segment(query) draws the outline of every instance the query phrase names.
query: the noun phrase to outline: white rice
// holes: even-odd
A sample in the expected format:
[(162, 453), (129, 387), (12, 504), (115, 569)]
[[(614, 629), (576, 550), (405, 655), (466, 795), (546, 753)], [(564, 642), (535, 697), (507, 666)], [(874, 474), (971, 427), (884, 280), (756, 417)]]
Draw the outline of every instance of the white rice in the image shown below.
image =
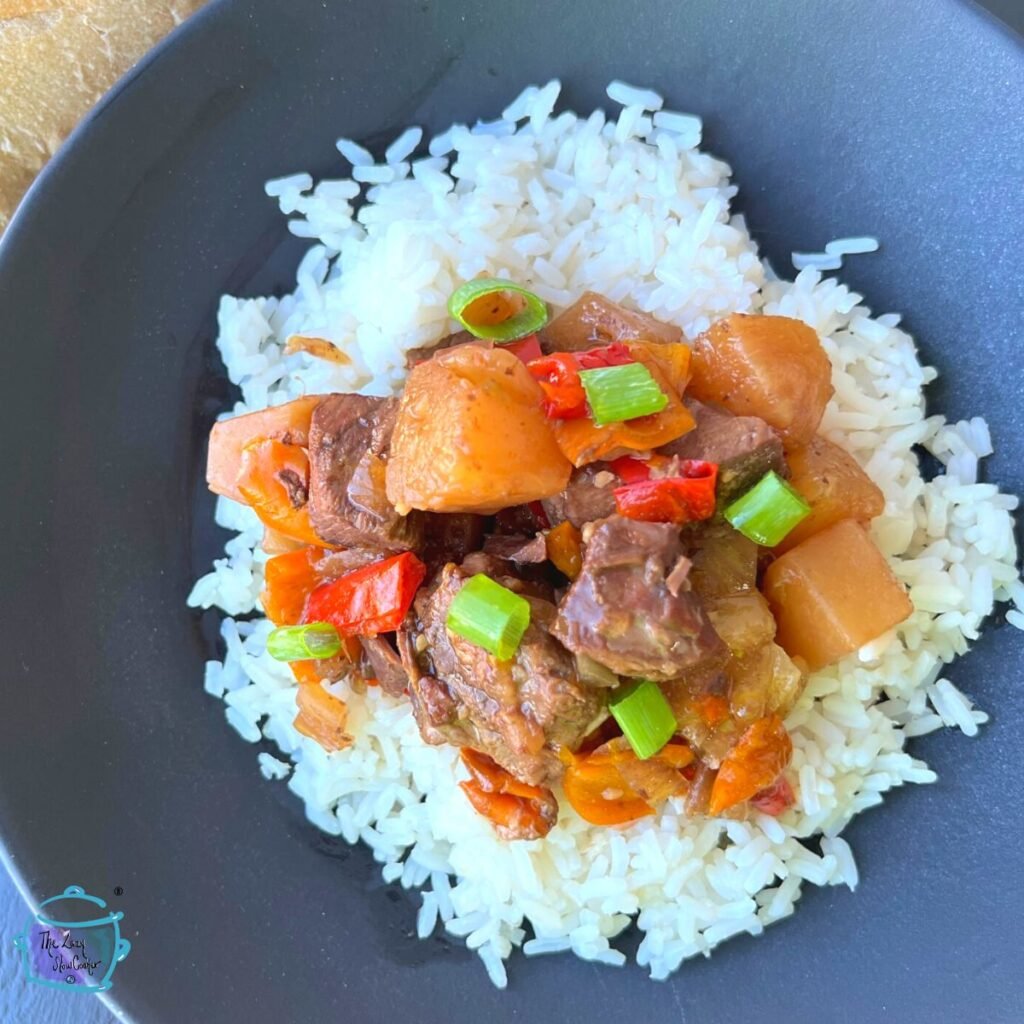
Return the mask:
[(625, 107), (638, 106), (649, 111), (659, 111), (663, 105), (663, 99), (657, 92), (648, 89), (635, 87), (619, 80), (614, 80), (608, 86), (606, 91), (609, 98)]
[[(820, 271), (836, 270), (842, 268), (843, 256), (850, 255), (872, 253), (878, 251), (879, 243), (876, 238), (868, 236), (860, 236), (836, 239), (827, 243), (822, 253), (793, 252), (790, 258), (795, 270), (799, 271), (810, 268)], [(886, 326), (895, 326), (899, 319), (898, 315), (893, 323), (878, 317), (876, 323)]]
[[(295, 686), (288, 669), (265, 654), (268, 623), (230, 618), (256, 609), (265, 558), (258, 546), (262, 528), (251, 511), (220, 499), (217, 522), (237, 532), (211, 573), (196, 582), (190, 604), (224, 609), (225, 661), (208, 663), (203, 686), (227, 703), (227, 721), (248, 741), (271, 739), (294, 766), (261, 753), (260, 768), (270, 778), (284, 777), (319, 828), (369, 845), (387, 880), (425, 889), (415, 928), (424, 939), (438, 927), (467, 938), (497, 986), (506, 985), (504, 961), (517, 946), (529, 955), (567, 951), (603, 964), (624, 962), (611, 943), (633, 919), (643, 934), (636, 961), (663, 979), (687, 959), (737, 934), (754, 933), (792, 913), (804, 884), (857, 886), (853, 851), (839, 835), (853, 814), (882, 802), (884, 792), (908, 782), (931, 782), (936, 774), (905, 751), (907, 739), (948, 725), (972, 735), (987, 718), (946, 677), (944, 666), (967, 649), (996, 602), (1016, 601), (1006, 619), (1024, 629), (1024, 588), (1018, 580), (1012, 516), (1018, 500), (978, 481), (978, 465), (993, 447), (983, 419), (954, 424), (924, 412), (924, 387), (935, 378), (894, 314), (874, 318), (859, 296), (819, 272), (846, 253), (870, 251), (869, 239), (844, 239), (811, 258), (793, 282), (769, 275), (741, 218), (729, 214), (735, 191), (728, 166), (699, 149), (700, 119), (664, 110), (657, 94), (616, 81), (608, 96), (624, 108), (617, 119), (554, 114), (560, 84), (528, 88), (489, 125), (455, 126), (429, 142), (429, 160), (406, 163), (421, 137), (416, 129), (398, 136), (381, 165), (352, 140), (338, 140), (352, 176), (317, 184), (301, 173), (269, 182), (295, 234), (317, 240), (299, 266), (296, 291), (280, 299), (221, 300), (218, 347), (242, 398), (231, 413), (253, 410), (309, 392), (354, 390), (386, 395), (402, 384), (405, 353), (449, 333), (445, 301), (456, 284), (481, 272), (515, 278), (560, 308), (589, 288), (679, 325), (690, 339), (726, 312), (759, 311), (799, 317), (819, 332), (832, 363), (836, 391), (820, 430), (855, 456), (885, 493), (885, 513), (873, 524), (873, 535), (917, 604), (909, 621), (838, 665), (815, 674), (789, 720), (799, 804), (777, 821), (757, 813), (747, 823), (687, 819), (673, 800), (656, 816), (621, 830), (589, 827), (563, 801), (560, 821), (544, 841), (503, 843), (463, 798), (456, 750), (422, 743), (407, 702), (335, 685), (349, 704), (354, 746), (331, 756), (294, 730)], [(352, 358), (346, 366), (282, 352), (292, 332), (328, 338)], [(924, 481), (911, 447), (917, 443), (933, 452), (945, 472)], [(820, 857), (801, 841), (822, 832)]]
[(421, 142), (423, 134), (422, 127), (412, 127), (405, 130), (387, 149), (385, 153), (385, 162), (389, 165), (399, 164), (407, 159)]
[(862, 254), (876, 252), (880, 246), (877, 238), (865, 236), (863, 237), (851, 237), (832, 240), (825, 245), (825, 254), (840, 256), (850, 254)]

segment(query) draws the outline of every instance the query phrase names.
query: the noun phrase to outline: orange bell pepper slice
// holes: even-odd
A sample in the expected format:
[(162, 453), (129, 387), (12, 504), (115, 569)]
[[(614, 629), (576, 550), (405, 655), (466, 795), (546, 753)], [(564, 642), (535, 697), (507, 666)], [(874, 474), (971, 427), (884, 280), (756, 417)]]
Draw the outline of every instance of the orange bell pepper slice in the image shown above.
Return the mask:
[(563, 788), (570, 804), (585, 821), (597, 825), (621, 825), (653, 815), (655, 810), (627, 784), (618, 770), (617, 763), (629, 756), (624, 752), (594, 752), (582, 758), (574, 758), (567, 767), (563, 779)]
[[(594, 825), (621, 825), (655, 814), (655, 809), (630, 786), (623, 772), (656, 761), (681, 771), (692, 764), (694, 757), (692, 750), (683, 743), (670, 743), (648, 761), (641, 761), (631, 749), (623, 743), (613, 740), (606, 746), (582, 755), (563, 752), (562, 758), (567, 765), (562, 783), (567, 798), (580, 817)], [(681, 775), (680, 786), (685, 784)]]
[(566, 576), (572, 581), (577, 577), (582, 567), (582, 543), (580, 530), (572, 523), (567, 520), (548, 531), (545, 538), (548, 559)]
[(308, 544), (320, 545), (324, 543), (313, 530), (308, 511), (309, 463), (305, 449), (266, 437), (250, 443), (243, 449), (237, 480), (237, 488), (242, 497), (254, 510), (264, 524), (283, 535)]
[(672, 347), (630, 343), (628, 347), (638, 362), (644, 364), (668, 398), (668, 405), (659, 413), (598, 427), (589, 417), (550, 421), (550, 426), (564, 455), (577, 467), (633, 451), (649, 451), (676, 439), (694, 428), (694, 418), (682, 402), (674, 383), (681, 379), (679, 368), (651, 354), (651, 350)]
[(314, 395), (302, 397), (281, 405), (219, 421), (212, 428), (208, 444), (207, 483), (212, 491), (241, 502), (246, 501), (236, 486), (243, 450), (254, 441), (270, 438), (301, 447), (306, 446), (313, 412), (324, 396)]
[(550, 789), (522, 783), (486, 755), (470, 748), (461, 748), (460, 754), (461, 759), (469, 771), (472, 778), (459, 783), (474, 809), (493, 823), (502, 837), (514, 839), (536, 839), (547, 835), (557, 820), (557, 803)]
[(789, 763), (792, 755), (792, 741), (781, 719), (776, 715), (770, 715), (751, 724), (722, 762), (711, 792), (709, 814), (716, 815), (752, 797), (773, 783)]
[(654, 362), (663, 373), (676, 394), (681, 396), (689, 383), (691, 375), (691, 348), (683, 343), (663, 343), (639, 341), (630, 341), (627, 345), (634, 357), (650, 367), (650, 362)]
[(264, 575), (265, 583), (261, 601), (266, 616), (277, 626), (301, 624), (310, 593), (325, 580), (316, 565), (326, 552), (320, 547), (304, 547), (299, 550), (278, 555), (267, 560)]
[(262, 550), (268, 555), (273, 556), (298, 550), (307, 546), (302, 542), (286, 536), (271, 528), (266, 526), (261, 544)]

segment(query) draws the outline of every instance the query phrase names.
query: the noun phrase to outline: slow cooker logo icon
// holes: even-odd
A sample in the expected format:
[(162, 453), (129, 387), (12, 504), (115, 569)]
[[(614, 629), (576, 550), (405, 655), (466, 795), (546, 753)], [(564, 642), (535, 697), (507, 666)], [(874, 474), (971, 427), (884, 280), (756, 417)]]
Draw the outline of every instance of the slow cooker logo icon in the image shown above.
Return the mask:
[(126, 958), (132, 944), (121, 936), (119, 923), (124, 913), (107, 911), (105, 901), (89, 894), (80, 886), (69, 886), (61, 894), (42, 901), (38, 911), (27, 923), (24, 930), (13, 942), (20, 953), (24, 971), (28, 979), (37, 984), (72, 991), (96, 992), (110, 989), (115, 966)]

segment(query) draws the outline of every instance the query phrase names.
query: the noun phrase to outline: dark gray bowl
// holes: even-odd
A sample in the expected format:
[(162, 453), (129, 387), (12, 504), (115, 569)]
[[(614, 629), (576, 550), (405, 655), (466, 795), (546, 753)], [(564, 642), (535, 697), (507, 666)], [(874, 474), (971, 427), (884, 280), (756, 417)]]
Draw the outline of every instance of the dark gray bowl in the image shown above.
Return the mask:
[(634, 1020), (844, 1022), (1022, 1021), (1020, 864), (1024, 635), (995, 625), (951, 677), (994, 715), (978, 741), (938, 734), (913, 746), (941, 772), (938, 785), (901, 791), (848, 830), (863, 873), (859, 891), (809, 891), (797, 915), (758, 941), (738, 939), (659, 986), (632, 967), (618, 972), (563, 958), (512, 961), (510, 990), (496, 993), (470, 954), (442, 940), (413, 941), (414, 901), (382, 884), (367, 852), (320, 837), (281, 785), (268, 785), (199, 682), (216, 623), (186, 611), (184, 596), (220, 546), (201, 472), (205, 433), (229, 395), (211, 346), (217, 295), (286, 287), (301, 250), (260, 188), (264, 178), (302, 168), (325, 173), (338, 166), (332, 139), (344, 133), (378, 145), (409, 122), (433, 128), (495, 112), (526, 82), (561, 76), (569, 103), (589, 110), (612, 76), (654, 86), (705, 118), (707, 144), (735, 165), (748, 218), (775, 264), (840, 234), (877, 233), (884, 251), (852, 262), (845, 277), (879, 310), (900, 310), (944, 378), (931, 392), (935, 409), (988, 416), (999, 448), (987, 471), (1010, 490), (1024, 491), (1020, 356), (1020, 244), (1024, 75), (1019, 41), (977, 9), (950, 0), (826, 3), (822, 0), (650, 0), (646, 3), (394, 0), (331, 4), (310, 0), (221, 0), (197, 18), (116, 89), (36, 185), (0, 247), (0, 324), (6, 385), (0, 416), (6, 470), (0, 644), (6, 694), (0, 721), (0, 825), (10, 865), (29, 895), (44, 898), (74, 882), (108, 899), (114, 887), (134, 953), (118, 971), (112, 999), (141, 1022)]

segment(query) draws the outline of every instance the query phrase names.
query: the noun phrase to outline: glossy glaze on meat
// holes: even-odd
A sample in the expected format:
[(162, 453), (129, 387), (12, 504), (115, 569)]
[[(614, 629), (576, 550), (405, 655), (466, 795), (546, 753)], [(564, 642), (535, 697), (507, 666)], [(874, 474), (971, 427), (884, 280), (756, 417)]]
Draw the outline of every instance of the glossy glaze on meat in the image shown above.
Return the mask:
[(398, 407), (398, 400), (339, 393), (325, 397), (313, 413), (309, 438), (310, 483), (309, 492), (310, 520), (318, 535), (331, 544), (347, 547), (364, 547), (392, 551), (414, 548), (420, 542), (422, 526), (419, 516), (400, 516), (388, 500), (385, 491), (386, 460)]
[[(535, 785), (559, 777), (563, 768), (556, 751), (563, 746), (573, 749), (595, 719), (603, 703), (602, 693), (580, 681), (571, 654), (555, 640), (550, 631), (556, 612), (553, 602), (529, 593), (524, 594), (531, 606), (531, 622), (512, 661), (500, 662), (478, 646), (450, 632), (445, 624), (450, 603), (471, 574), (450, 563), (443, 570), (433, 586), (416, 597), (415, 620), (403, 641), (406, 651), (411, 647), (418, 671), (409, 688), (418, 724), (427, 742), (449, 742), (483, 751), (518, 778)], [(516, 578), (498, 574), (498, 582), (520, 592), (524, 587)]]
[(684, 552), (677, 528), (669, 524), (640, 522), (613, 516), (596, 524), (588, 543), (581, 573), (562, 601), (553, 632), (570, 651), (586, 655), (621, 675), (661, 680), (671, 679), (705, 661), (723, 660), (726, 652), (698, 597), (685, 587), (673, 595), (667, 581)]
[(685, 403), (697, 421), (695, 429), (659, 449), (666, 455), (715, 463), (719, 466), (716, 493), (720, 508), (724, 507), (752, 487), (770, 470), (787, 476), (782, 441), (778, 433), (763, 420), (755, 416), (736, 416), (720, 408), (688, 398)]

